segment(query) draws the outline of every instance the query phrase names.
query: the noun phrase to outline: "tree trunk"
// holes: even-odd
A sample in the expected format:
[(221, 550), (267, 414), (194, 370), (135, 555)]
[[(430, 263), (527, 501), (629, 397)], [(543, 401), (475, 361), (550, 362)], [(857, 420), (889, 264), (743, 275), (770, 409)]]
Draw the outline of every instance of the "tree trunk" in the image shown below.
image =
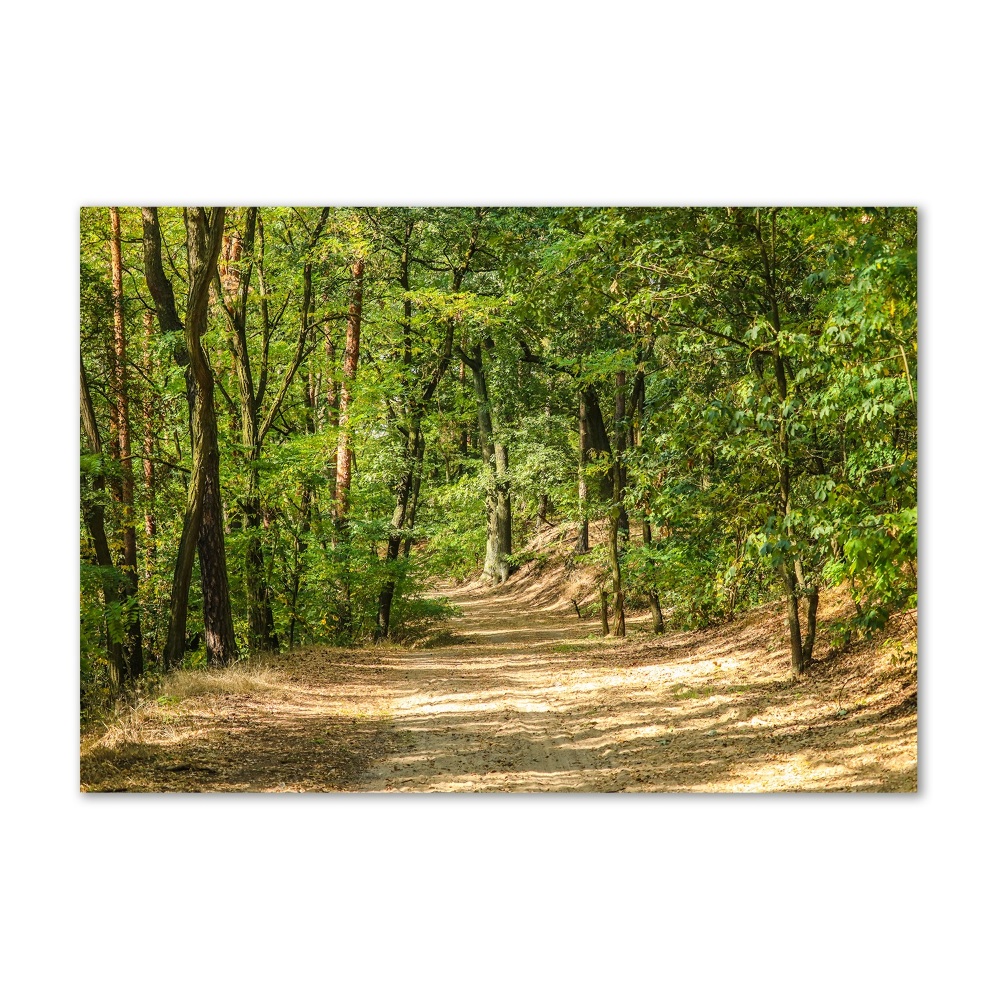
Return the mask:
[(364, 259), (359, 259), (352, 265), (352, 293), (348, 319), (339, 404), (339, 430), (337, 460), (337, 476), (335, 514), (334, 519), (338, 529), (337, 534), (342, 535), (346, 528), (347, 521), (353, 452), (349, 428), (351, 393), (358, 366), (362, 312)]
[[(634, 398), (636, 403), (632, 439), (636, 448), (640, 447), (642, 440), (642, 428), (645, 404), (645, 380), (644, 371), (640, 370), (636, 376)], [(653, 588), (646, 592), (652, 617), (653, 634), (664, 634), (664, 623), (658, 594)], [(652, 533), (648, 515), (649, 509), (647, 501), (645, 515), (641, 517), (641, 524), (643, 543), (648, 549), (652, 544)]]
[(243, 507), (243, 524), (247, 537), (245, 569), (249, 647), (252, 652), (279, 650), (279, 641), (275, 631), (270, 589), (268, 585), (263, 540), (263, 519), (262, 500), (260, 492), (258, 463), (261, 456), (254, 454), (251, 459), (247, 497)]
[(496, 554), (498, 562), (497, 569), (500, 583), (505, 583), (509, 576), (512, 551), (512, 516), (508, 472), (508, 450), (506, 445), (500, 444), (495, 447), (497, 478), (496, 501), (494, 511), (494, 524), (493, 529), (497, 542)]
[(782, 578), (786, 593), (786, 615), (789, 632), (791, 661), (793, 673), (798, 676), (803, 673), (805, 665), (800, 627), (799, 611), (794, 572), (785, 567), (782, 572)]
[(805, 639), (802, 645), (802, 656), (804, 665), (808, 668), (813, 662), (813, 651), (816, 634), (816, 625), (819, 597), (819, 590), (815, 586), (806, 591), (807, 603), (807, 630)]
[(233, 621), (224, 540), (225, 536), (219, 476), (219, 455), (216, 428), (213, 424), (210, 431), (213, 441), (207, 452), (208, 469), (204, 479), (204, 493), (198, 547), (207, 658), (209, 663), (222, 665), (238, 657), (238, 652)]
[[(653, 634), (663, 634), (665, 630), (661, 607), (658, 594), (654, 589), (646, 591), (652, 617)], [(642, 532), (644, 545), (648, 547), (652, 544), (652, 533), (648, 518), (642, 517)]]
[[(769, 255), (761, 231), (758, 217), (751, 227), (756, 239), (761, 260), (768, 311), (775, 338), (772, 352), (780, 407), (778, 434), (779, 484), (781, 513), (784, 518), (792, 513), (791, 464), (787, 422), (785, 407), (788, 397), (786, 365), (780, 349), (780, 314), (775, 276), (775, 263)], [(808, 662), (805, 656), (802, 642), (798, 601), (799, 591), (798, 584), (803, 578), (801, 563), (781, 566), (781, 574), (786, 593), (786, 604), (793, 675), (802, 675)]]
[[(157, 207), (143, 207), (141, 211), (143, 222), (144, 277), (153, 301), (161, 331), (166, 334), (184, 331), (184, 325), (178, 316), (172, 284), (166, 276), (162, 261), (162, 240)], [(195, 384), (185, 340), (177, 338), (174, 342), (173, 355), (175, 364), (184, 369), (187, 396), (189, 441), (193, 441), (192, 421), (195, 403)]]
[[(542, 492), (539, 496), (535, 522), (536, 532), (541, 532), (548, 523), (549, 497), (547, 492)], [(544, 409), (545, 423), (545, 432), (547, 440), (551, 432), (551, 420), (552, 412), (551, 397), (547, 397)]]
[[(243, 572), (247, 597), (249, 643), (251, 650), (278, 650), (279, 642), (274, 626), (271, 589), (267, 581), (263, 534), (266, 527), (260, 490), (259, 466), (266, 437), (298, 372), (310, 331), (309, 318), (313, 300), (312, 265), (308, 252), (303, 266), (299, 332), (294, 354), (268, 407), (264, 407), (268, 383), (271, 372), (268, 347), (275, 325), (270, 318), (264, 247), (265, 230), (262, 212), (251, 206), (246, 211), (242, 236), (238, 232), (224, 240), (225, 254), (219, 268), (219, 293), (231, 327), (230, 346), (235, 360), (240, 402), (240, 430), (244, 451), (248, 458), (246, 500), (242, 503), (244, 528), (248, 536)], [(262, 347), (259, 374), (255, 385), (247, 337), (247, 305), (252, 274), (255, 267), (258, 275)], [(323, 208), (316, 226), (312, 230), (308, 251), (315, 247), (326, 224), (330, 208)], [(310, 422), (314, 403), (307, 388), (307, 427)]]
[(494, 427), (480, 344), (467, 353), (459, 352), (472, 374), (476, 394), (481, 456), (486, 480), (487, 538), (482, 580), (491, 586), (508, 580), (512, 544), (512, 524), (508, 474), (508, 454), (506, 446), (496, 444)]
[(410, 428), (405, 439), (403, 469), (395, 491), (396, 501), (390, 528), (385, 561), (387, 576), (379, 594), (378, 613), (375, 635), (376, 640), (388, 638), (391, 618), (391, 608), (396, 586), (397, 563), (402, 541), (402, 529), (405, 522), (412, 485), (417, 451), (419, 446), (420, 426), (416, 420), (411, 420)]
[(542, 493), (539, 497), (539, 501), (536, 516), (536, 532), (541, 532), (548, 524), (548, 513), (549, 499), (548, 494)]
[(422, 481), (423, 464), (425, 447), (425, 439), (421, 430), (418, 437), (417, 453), (415, 459), (415, 469), (412, 479), (411, 496), (404, 526), (406, 530), (406, 535), (403, 542), (402, 553), (404, 559), (409, 558), (413, 539), (413, 533), (419, 501), (420, 490)]
[(111, 224), (111, 273), (112, 277), (114, 349), (113, 389), (118, 435), (118, 449), (121, 465), (121, 484), (123, 551), (121, 568), (126, 581), (125, 587), (128, 609), (124, 617), (125, 630), (123, 653), (127, 673), (131, 680), (141, 675), (143, 668), (143, 654), (138, 599), (137, 547), (134, 517), (134, 480), (128, 398), (127, 350), (125, 337), (121, 250), (120, 219), (119, 210), (113, 206), (110, 210)]
[(184, 328), (185, 342), (196, 390), (192, 425), (193, 443), (192, 470), (172, 586), (170, 619), (163, 663), (170, 667), (184, 656), (188, 599), (195, 552), (200, 547), (204, 550), (201, 558), (202, 582), (207, 651), (211, 662), (225, 662), (238, 655), (231, 615), (222, 528), (221, 499), (218, 492), (219, 460), (214, 394), (214, 379), (200, 340), (207, 328), (209, 292), (215, 276), (226, 211), (218, 207), (209, 214), (202, 208), (185, 211), (185, 222), (188, 236), (189, 284), (187, 310)]
[[(784, 414), (784, 404), (787, 397), (787, 381), (782, 356), (775, 346), (774, 358), (779, 400), (782, 407), (778, 430), (779, 458), (779, 488), (782, 514), (787, 517), (792, 511), (792, 500), (789, 451), (786, 421)], [(788, 622), (792, 671), (797, 676), (802, 674), (807, 664), (803, 654), (798, 601), (798, 592), (795, 565), (782, 566), (782, 577), (786, 592), (786, 612)]]
[(583, 394), (581, 392), (579, 404), (579, 452), (578, 475), (578, 506), (579, 534), (576, 549), (578, 553), (583, 554), (589, 551), (589, 524), (587, 506), (587, 486), (585, 472), (588, 456), (588, 442), (587, 433), (586, 410)]
[[(153, 462), (156, 437), (154, 429), (153, 393), (147, 389), (143, 395), (142, 417), (143, 421), (143, 477), (146, 494), (146, 506), (144, 520), (146, 539), (146, 546), (144, 576), (148, 580), (153, 578), (156, 560), (155, 481)], [(153, 313), (147, 310), (144, 314), (144, 363), (147, 373), (152, 369)]]
[(602, 588), (600, 592), (602, 634), (606, 637), (610, 632), (608, 610), (608, 596), (606, 590)]
[(295, 629), (298, 618), (298, 598), (300, 589), (303, 557), (308, 546), (307, 537), (309, 532), (312, 492), (310, 486), (306, 485), (301, 488), (302, 518), (293, 545), (293, 554), (294, 558), (290, 584), (290, 606), (288, 644), (290, 650), (295, 646)]
[[(106, 489), (103, 474), (91, 478), (89, 483), (81, 476), (81, 488), (82, 508), (86, 525), (93, 542), (97, 565), (102, 569), (102, 589), (104, 601), (106, 623), (108, 612), (112, 604), (118, 603), (119, 596), (110, 578), (114, 565), (107, 539), (105, 524), (105, 508), (100, 499)], [(80, 363), (81, 393), (81, 419), (90, 452), (99, 457), (103, 456), (100, 435), (81, 354)], [(121, 643), (115, 639), (107, 623), (105, 629), (107, 641), (110, 686), (118, 690), (128, 674)]]
[[(202, 208), (184, 212), (187, 233), (189, 282), (187, 312), (182, 324), (177, 313), (172, 286), (162, 266), (162, 244), (157, 208), (142, 208), (143, 225), (144, 274), (163, 333), (184, 332), (184, 338), (174, 346), (174, 363), (184, 367), (187, 388), (189, 433), (192, 450), (192, 472), (187, 484), (188, 495), (171, 588), (169, 620), (164, 652), (164, 665), (168, 667), (181, 660), (185, 651), (188, 601), (194, 558), (197, 551), (203, 574), (203, 597), (206, 579), (224, 584), (226, 596), (210, 595), (204, 602), (206, 636), (210, 631), (214, 641), (208, 655), (219, 660), (236, 656), (235, 634), (232, 625), (222, 528), (221, 499), (218, 495), (218, 451), (213, 378), (200, 342), (206, 329), (209, 293), (215, 277), (224, 223), (224, 209), (217, 209), (209, 223)], [(207, 533), (201, 530), (206, 488), (212, 490), (212, 530)]]
[(617, 529), (619, 520), (616, 508), (609, 519), (609, 558), (612, 581), (613, 615), (614, 623), (613, 631), (615, 636), (624, 637), (625, 631), (624, 597), (619, 552), (619, 533)]
[[(603, 455), (613, 458), (611, 443), (608, 437), (598, 395), (592, 386), (583, 390), (584, 416), (586, 427), (586, 443), (588, 460), (593, 460)], [(613, 469), (609, 469), (598, 481), (598, 492), (600, 500), (607, 501), (612, 500), (614, 489), (614, 478)]]
[[(449, 318), (445, 324), (445, 332), (440, 352), (433, 369), (423, 381), (415, 398), (411, 397), (406, 410), (408, 423), (404, 441), (404, 458), (403, 469), (396, 490), (396, 504), (390, 528), (386, 554), (387, 578), (380, 592), (375, 638), (384, 638), (388, 636), (391, 617), (391, 607), (396, 585), (397, 563), (414, 475), (423, 416), (451, 362), (454, 351), (455, 318)], [(407, 223), (401, 262), (400, 284), (404, 292), (403, 343), (403, 364), (407, 367), (413, 362), (411, 332), (412, 300), (409, 294), (409, 239), (413, 228), (411, 223)], [(452, 272), (452, 292), (458, 293), (476, 250), (482, 210), (477, 209), (477, 218), (463, 264)]]
[(624, 501), (624, 460), (623, 456), (625, 443), (625, 393), (626, 377), (624, 372), (618, 372), (616, 379), (614, 441), (614, 452), (612, 464), (613, 487), (611, 515), (609, 525), (609, 554), (611, 565), (614, 614), (614, 635), (620, 637), (625, 635), (624, 595), (619, 552), (619, 545), (628, 540), (628, 525)]

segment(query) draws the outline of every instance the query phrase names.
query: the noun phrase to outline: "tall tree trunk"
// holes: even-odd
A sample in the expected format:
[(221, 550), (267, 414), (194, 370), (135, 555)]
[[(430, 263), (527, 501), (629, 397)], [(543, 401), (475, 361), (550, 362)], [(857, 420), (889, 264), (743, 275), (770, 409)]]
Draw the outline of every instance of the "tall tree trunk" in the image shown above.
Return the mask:
[(625, 635), (624, 595), (619, 552), (620, 546), (628, 537), (628, 526), (624, 502), (624, 490), (625, 402), (626, 374), (619, 371), (616, 376), (614, 443), (614, 452), (612, 465), (613, 485), (612, 505), (609, 523), (609, 554), (611, 565), (614, 626), (613, 631), (615, 636), (621, 637)]
[(623, 637), (625, 632), (624, 598), (619, 550), (618, 513), (614, 510), (609, 520), (609, 556), (612, 584), (613, 616), (614, 621), (613, 632), (615, 636)]
[(481, 345), (477, 345), (467, 353), (459, 354), (472, 374), (476, 397), (481, 455), (486, 483), (487, 537), (482, 580), (491, 585), (504, 582), (508, 579), (512, 539), (508, 471), (508, 455), (506, 446), (497, 444), (483, 362)]
[(207, 658), (209, 663), (222, 665), (238, 657), (238, 650), (232, 613), (224, 537), (225, 529), (221, 497), (217, 427), (213, 426), (205, 433), (213, 438), (207, 450), (207, 460), (210, 466), (204, 478), (204, 493), (198, 547)]
[(347, 522), (353, 453), (349, 425), (352, 388), (358, 365), (362, 314), (364, 259), (357, 259), (351, 268), (352, 282), (352, 292), (348, 319), (339, 403), (339, 429), (337, 459), (337, 478), (335, 514), (334, 518), (338, 535), (343, 535)]
[[(632, 440), (636, 448), (640, 447), (642, 440), (642, 431), (645, 403), (645, 381), (644, 370), (637, 372), (634, 394), (634, 398), (636, 405), (635, 410)], [(664, 633), (664, 624), (659, 597), (657, 592), (652, 588), (647, 591), (647, 596), (652, 618), (653, 634), (660, 634)], [(652, 545), (652, 534), (648, 514), (648, 503), (645, 515), (641, 517), (641, 527), (644, 546), (648, 548)]]
[(405, 522), (406, 535), (403, 542), (402, 553), (404, 559), (409, 558), (413, 540), (413, 532), (415, 525), (421, 487), (425, 446), (425, 437), (421, 430), (418, 437), (417, 454), (415, 460), (415, 468), (412, 480), (411, 496)]
[(298, 600), (301, 583), (303, 557), (308, 546), (307, 539), (309, 532), (312, 498), (312, 490), (307, 484), (300, 488), (300, 494), (302, 509), (302, 515), (293, 545), (293, 565), (290, 582), (290, 605), (288, 643), (291, 650), (295, 644), (295, 630), (298, 619)]
[[(143, 421), (143, 477), (146, 494), (144, 521), (146, 545), (144, 577), (148, 580), (153, 577), (157, 554), (156, 541), (155, 498), (156, 488), (153, 461), (156, 438), (154, 423), (153, 394), (148, 388), (143, 395), (142, 417)], [(153, 313), (147, 310), (144, 314), (144, 345), (143, 360), (147, 373), (152, 370)]]
[[(231, 331), (230, 345), (239, 393), (239, 431), (246, 460), (246, 496), (240, 503), (242, 527), (246, 540), (242, 572), (246, 597), (248, 644), (251, 652), (276, 651), (279, 645), (274, 627), (269, 588), (267, 583), (263, 541), (263, 501), (261, 496), (259, 467), (262, 455), (261, 409), (262, 389), (266, 381), (266, 358), (261, 360), (261, 376), (255, 387), (247, 339), (247, 304), (253, 268), (255, 241), (258, 219), (258, 209), (250, 206), (246, 211), (242, 236), (238, 231), (223, 238), (218, 268), (219, 278), (219, 296), (229, 318)], [(270, 338), (266, 308), (262, 306), (262, 343)], [(203, 567), (205, 553), (212, 549), (208, 539), (199, 549)], [(262, 303), (266, 298), (266, 291), (262, 286)]]
[(125, 333), (121, 251), (120, 214), (115, 206), (110, 209), (111, 225), (111, 267), (113, 300), (114, 390), (114, 403), (118, 436), (118, 449), (121, 465), (121, 487), (123, 551), (121, 568), (126, 581), (125, 587), (128, 609), (125, 619), (125, 635), (123, 645), (123, 654), (128, 676), (133, 679), (141, 675), (143, 668), (143, 654), (138, 599), (137, 547), (134, 517), (134, 478), (129, 414), (127, 352)]
[[(162, 260), (162, 240), (157, 207), (143, 207), (141, 211), (143, 223), (143, 251), (145, 280), (153, 301), (161, 331), (165, 334), (183, 332), (184, 326), (177, 312), (173, 288), (164, 270)], [(173, 356), (175, 364), (184, 369), (188, 410), (189, 441), (193, 441), (192, 423), (195, 404), (195, 384), (185, 339), (174, 339)]]
[[(541, 532), (548, 523), (549, 501), (548, 493), (543, 491), (539, 495), (535, 526), (537, 532)], [(545, 423), (545, 433), (547, 441), (551, 431), (551, 420), (552, 412), (551, 397), (547, 396), (544, 409)]]
[(263, 539), (264, 521), (259, 479), (260, 454), (253, 454), (251, 460), (248, 481), (247, 498), (243, 505), (243, 526), (247, 536), (245, 563), (245, 584), (247, 596), (248, 638), (251, 652), (278, 651), (279, 641), (275, 631), (270, 588), (268, 584)]
[[(323, 409), (323, 427), (331, 427), (339, 422), (339, 409), (340, 387), (334, 374), (338, 367), (337, 352), (332, 333), (331, 324), (326, 324), (324, 330), (324, 349), (328, 362), (328, 368), (330, 375), (325, 394), (325, 405)], [(326, 464), (332, 518), (335, 522), (338, 508), (337, 491), (338, 454), (336, 449)]]
[[(184, 212), (187, 233), (189, 281), (186, 319), (181, 323), (176, 308), (173, 289), (162, 265), (162, 242), (157, 209), (143, 207), (144, 276), (152, 297), (162, 332), (183, 332), (185, 338), (174, 345), (174, 363), (184, 367), (187, 388), (189, 432), (192, 450), (192, 472), (187, 484), (188, 494), (171, 588), (170, 613), (163, 662), (168, 667), (184, 656), (188, 602), (194, 558), (197, 551), (203, 575), (203, 599), (205, 595), (205, 579), (225, 586), (225, 595), (210, 594), (204, 603), (206, 643), (210, 658), (217, 661), (234, 657), (237, 651), (231, 617), (222, 527), (221, 499), (218, 494), (218, 451), (213, 379), (200, 340), (206, 329), (209, 293), (215, 279), (224, 223), (224, 209), (216, 209), (210, 224), (202, 208)], [(210, 494), (212, 528), (207, 532), (201, 530), (206, 488)]]
[[(737, 225), (748, 225), (756, 240), (761, 261), (769, 317), (774, 334), (773, 357), (780, 409), (778, 432), (780, 512), (783, 517), (791, 515), (793, 508), (790, 468), (791, 464), (787, 420), (785, 413), (788, 394), (786, 363), (781, 353), (780, 336), (781, 325), (777, 286), (775, 276), (776, 262), (769, 254), (761, 231), (759, 211), (753, 223), (747, 223), (741, 213), (737, 213)], [(798, 600), (799, 594), (799, 581), (803, 580), (802, 564), (795, 560), (792, 565), (785, 564), (781, 568), (781, 576), (786, 594), (786, 612), (789, 631), (790, 647), (793, 675), (802, 675), (808, 663), (802, 641)]]
[[(778, 396), (782, 407), (778, 430), (779, 458), (779, 485), (782, 514), (787, 517), (792, 511), (792, 498), (790, 474), (789, 446), (784, 408), (784, 404), (787, 397), (787, 383), (783, 359), (776, 346), (774, 352), (774, 358), (778, 387)], [(799, 613), (797, 580), (795, 566), (786, 564), (782, 568), (782, 579), (786, 593), (786, 611), (789, 633), (792, 670), (795, 675), (802, 675), (806, 665), (802, 642)]]
[(577, 553), (583, 554), (589, 551), (589, 524), (587, 502), (587, 485), (585, 472), (588, 459), (588, 445), (586, 411), (586, 405), (581, 392), (579, 404), (579, 451), (578, 474), (578, 510), (579, 532), (576, 548)]
[(376, 640), (388, 638), (391, 618), (391, 609), (396, 586), (397, 563), (402, 541), (402, 530), (405, 522), (413, 480), (416, 456), (419, 447), (420, 429), (419, 423), (414, 417), (411, 421), (404, 443), (403, 467), (395, 492), (395, 506), (390, 528), (385, 561), (387, 576), (379, 594), (378, 613), (375, 635)]
[[(110, 576), (114, 563), (107, 540), (105, 525), (105, 508), (101, 499), (105, 490), (104, 475), (97, 475), (87, 480), (81, 476), (81, 494), (84, 519), (93, 542), (97, 565), (102, 569), (102, 589), (104, 601), (110, 684), (114, 690), (118, 690), (128, 674), (121, 643), (114, 637), (112, 629), (107, 625), (107, 616), (112, 605), (118, 603), (119, 596)], [(90, 452), (96, 456), (102, 457), (101, 440), (81, 354), (80, 363), (81, 395), (81, 420)]]
[(500, 583), (506, 582), (509, 576), (512, 551), (512, 515), (508, 471), (508, 450), (506, 444), (497, 444), (495, 448), (497, 481), (496, 500), (494, 511), (494, 533), (497, 540), (497, 551), (499, 578)]
[(813, 663), (813, 652), (816, 633), (817, 614), (819, 599), (819, 590), (814, 586), (806, 591), (807, 603), (807, 627), (806, 636), (803, 642), (802, 654), (804, 663), (807, 667)]
[(187, 609), (195, 550), (202, 549), (201, 565), (206, 647), (210, 662), (226, 662), (237, 655), (225, 561), (219, 475), (219, 456), (214, 398), (214, 379), (200, 340), (207, 329), (209, 291), (215, 278), (225, 218), (225, 209), (216, 207), (210, 214), (200, 207), (185, 211), (188, 240), (189, 286), (184, 335), (196, 392), (192, 424), (193, 442), (192, 470), (172, 586), (170, 620), (163, 661), (169, 667), (184, 656)]
[[(655, 589), (650, 588), (647, 592), (647, 596), (651, 612), (653, 629), (653, 634), (663, 634), (665, 627), (659, 597)], [(652, 545), (652, 533), (648, 518), (644, 517), (642, 521), (643, 544), (648, 547)]]
[[(230, 348), (234, 356), (239, 390), (240, 432), (247, 459), (247, 496), (241, 505), (247, 542), (243, 571), (247, 600), (249, 643), (251, 650), (278, 650), (279, 642), (274, 626), (271, 589), (267, 579), (263, 532), (268, 528), (261, 492), (259, 467), (266, 437), (297, 374), (312, 327), (309, 320), (313, 301), (311, 253), (321, 236), (329, 214), (329, 208), (323, 208), (311, 235), (302, 272), (302, 292), (298, 338), (293, 357), (268, 407), (264, 406), (270, 374), (269, 347), (275, 326), (270, 317), (265, 259), (265, 229), (263, 215), (256, 207), (246, 209), (242, 234), (236, 232), (224, 240), (225, 255), (219, 266), (218, 293), (231, 327)], [(247, 305), (252, 274), (255, 268), (258, 276), (261, 347), (259, 376), (255, 385), (247, 337)], [(314, 400), (307, 402), (307, 427), (311, 419), (311, 404)]]

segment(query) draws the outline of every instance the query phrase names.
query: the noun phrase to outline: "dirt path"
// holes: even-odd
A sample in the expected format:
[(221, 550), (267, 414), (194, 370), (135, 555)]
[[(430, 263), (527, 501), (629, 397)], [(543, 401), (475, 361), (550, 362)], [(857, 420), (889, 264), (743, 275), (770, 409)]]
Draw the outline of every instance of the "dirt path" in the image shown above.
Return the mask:
[(916, 717), (864, 697), (845, 703), (829, 689), (845, 686), (821, 675), (797, 684), (788, 681), (784, 648), (762, 649), (744, 628), (626, 643), (599, 638), (594, 621), (580, 621), (564, 609), (534, 610), (509, 595), (451, 592), (465, 616), (454, 631), (460, 644), (403, 655), (386, 674), (397, 749), (364, 778), (362, 788), (435, 791), (647, 791), (908, 790), (916, 788)]
[(915, 673), (883, 658), (819, 668), (798, 684), (789, 679), (776, 613), (765, 611), (728, 628), (656, 638), (602, 639), (593, 621), (581, 621), (564, 604), (538, 609), (513, 594), (468, 590), (447, 592), (464, 616), (422, 649), (353, 652), (314, 648), (281, 657), (237, 689), (221, 680), (213, 692), (210, 673), (175, 682), (203, 685), (169, 695), (120, 739), (84, 747), (82, 785), (91, 790), (645, 791), (908, 791), (916, 789)]

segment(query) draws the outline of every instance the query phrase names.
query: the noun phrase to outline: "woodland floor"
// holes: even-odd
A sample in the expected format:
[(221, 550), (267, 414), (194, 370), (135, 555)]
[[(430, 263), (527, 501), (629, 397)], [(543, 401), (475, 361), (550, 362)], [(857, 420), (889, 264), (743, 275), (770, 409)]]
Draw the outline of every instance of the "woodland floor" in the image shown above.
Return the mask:
[[(80, 783), (84, 791), (679, 791), (716, 792), (793, 791), (916, 791), (917, 782), (916, 668), (914, 658), (894, 656), (883, 645), (888, 637), (912, 646), (914, 625), (905, 615), (876, 643), (833, 656), (820, 644), (821, 661), (799, 682), (790, 678), (780, 605), (767, 606), (729, 626), (653, 637), (631, 618), (628, 639), (601, 638), (599, 621), (578, 618), (569, 602), (541, 584), (510, 585), (491, 592), (472, 587), (444, 591), (464, 613), (416, 649), (393, 647), (357, 651), (313, 647), (219, 672), (186, 671), (167, 678), (156, 701), (147, 701), (107, 728), (83, 732)], [(820, 610), (821, 625), (843, 612), (836, 595), (826, 596)]]

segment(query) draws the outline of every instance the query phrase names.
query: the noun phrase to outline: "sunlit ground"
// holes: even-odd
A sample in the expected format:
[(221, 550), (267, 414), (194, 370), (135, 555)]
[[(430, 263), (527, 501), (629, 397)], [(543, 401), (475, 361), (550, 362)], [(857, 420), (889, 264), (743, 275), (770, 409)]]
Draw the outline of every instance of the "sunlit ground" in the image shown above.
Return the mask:
[(455, 594), (466, 616), (450, 628), (457, 642), (409, 652), (399, 649), (360, 654), (315, 648), (272, 659), (262, 667), (173, 677), (160, 700), (85, 743), (81, 774), (84, 788), (132, 790), (666, 791), (911, 791), (916, 789), (915, 672), (873, 649), (828, 661), (797, 683), (789, 678), (779, 612), (771, 608), (727, 628), (655, 638), (634, 633), (625, 641), (595, 636), (595, 624), (561, 608), (538, 611), (512, 597)]

